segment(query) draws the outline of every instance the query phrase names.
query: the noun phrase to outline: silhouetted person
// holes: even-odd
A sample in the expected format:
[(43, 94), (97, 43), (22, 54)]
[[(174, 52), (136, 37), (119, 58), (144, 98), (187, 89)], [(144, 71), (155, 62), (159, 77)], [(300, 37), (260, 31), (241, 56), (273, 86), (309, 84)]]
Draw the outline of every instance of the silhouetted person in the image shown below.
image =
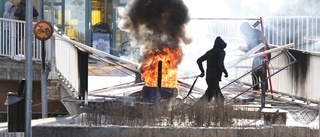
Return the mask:
[(222, 73), (224, 73), (226, 78), (227, 76), (228, 78), (228, 73), (226, 69), (225, 70), (224, 62), (225, 56), (226, 54), (224, 50), (228, 44), (224, 42), (224, 41), (219, 35), (215, 40), (215, 42), (213, 46), (213, 48), (208, 51), (197, 60), (197, 63), (201, 72), (200, 77), (204, 77), (205, 73), (202, 63), (202, 62), (207, 61), (206, 78), (206, 82), (208, 86), (206, 91), (204, 95), (200, 98), (200, 101), (205, 100), (209, 102), (211, 101), (214, 96), (215, 100), (216, 104), (220, 104), (220, 105), (224, 103), (224, 97), (222, 93), (219, 84), (220, 80), (221, 82)]
[[(245, 52), (249, 51), (250, 50), (261, 43), (263, 43), (262, 32), (258, 29), (253, 28), (248, 22), (245, 22), (241, 24), (240, 29), (244, 36), (245, 36), (245, 40), (247, 44), (247, 49)], [(261, 80), (262, 82), (262, 66), (263, 60), (270, 60), (271, 58), (271, 53), (267, 54), (268, 58), (265, 57), (265, 55), (254, 57), (252, 65), (252, 69), (256, 71), (253, 71), (252, 74), (252, 85), (257, 85), (253, 87), (253, 90), (259, 90), (260, 88), (258, 82), (259, 84)], [(264, 50), (264, 48), (263, 48), (258, 51), (255, 53), (263, 52)], [(268, 44), (266, 44), (266, 50), (268, 50), (270, 49)], [(266, 84), (266, 89), (268, 89), (268, 81)]]

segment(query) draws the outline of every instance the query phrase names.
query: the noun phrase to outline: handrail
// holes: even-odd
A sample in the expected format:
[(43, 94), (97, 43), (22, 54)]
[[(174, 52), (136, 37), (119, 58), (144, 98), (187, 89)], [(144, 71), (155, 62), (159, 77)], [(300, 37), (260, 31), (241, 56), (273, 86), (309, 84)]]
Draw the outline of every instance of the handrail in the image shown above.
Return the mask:
[[(69, 87), (72, 92), (75, 92), (73, 96), (78, 96), (80, 81), (79, 83), (78, 65), (78, 54), (77, 47), (76, 47), (71, 43), (60, 38), (61, 37), (56, 37), (57, 33), (55, 32), (54, 31), (55, 39), (55, 61), (57, 74), (58, 74), (60, 79)], [(64, 38), (67, 39), (67, 38), (68, 37)]]
[(95, 54), (100, 57), (107, 58), (105, 57), (110, 58), (116, 60), (120, 62), (132, 65), (133, 68), (131, 69), (136, 69), (140, 64), (128, 61), (115, 56), (110, 54), (97, 49), (91, 47), (82, 43), (72, 40), (66, 37), (61, 36), (60, 34), (54, 33), (53, 36), (60, 38), (63, 40), (64, 40), (73, 44), (79, 48), (80, 48), (86, 51), (91, 53), (95, 53)]
[[(134, 72), (138, 72), (140, 71), (136, 68), (140, 65), (139, 64), (127, 61), (128, 60), (121, 59), (117, 57), (86, 45), (79, 42), (75, 41), (64, 35), (55, 32), (53, 35), (55, 38), (55, 44), (56, 70), (60, 78), (74, 93), (73, 93), (75, 97), (79, 95), (79, 80), (78, 67), (77, 62), (78, 64), (77, 58), (77, 49), (78, 49), (94, 54), (90, 56), (93, 56), (102, 60), (103, 61), (110, 62), (110, 59), (113, 59), (112, 63), (114, 63), (127, 69)], [(128, 65), (123, 65), (126, 64)]]

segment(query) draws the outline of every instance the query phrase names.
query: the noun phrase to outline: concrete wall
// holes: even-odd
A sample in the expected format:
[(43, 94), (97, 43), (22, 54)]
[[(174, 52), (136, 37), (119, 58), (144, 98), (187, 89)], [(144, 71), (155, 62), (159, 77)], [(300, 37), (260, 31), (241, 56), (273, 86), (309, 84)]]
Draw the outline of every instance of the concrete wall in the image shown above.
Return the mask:
[[(319, 66), (320, 68), (320, 55), (314, 53), (302, 52), (303, 51), (290, 50), (290, 53), (296, 58), (297, 62), (288, 68), (284, 70), (272, 77), (272, 82), (273, 90), (290, 95), (292, 95), (296, 97), (300, 97), (314, 101), (319, 102), (320, 98), (320, 92), (317, 91), (320, 89), (319, 79), (320, 77)], [(287, 58), (284, 55), (275, 60), (270, 63), (270, 71), (274, 71), (281, 66), (282, 66), (288, 62)]]
[(75, 136), (80, 137), (134, 137), (175, 137), (179, 136), (184, 137), (316, 137), (318, 134), (318, 130), (314, 129), (310, 129), (306, 127), (294, 127), (278, 126), (264, 127), (240, 128), (242, 127), (234, 128), (217, 128), (219, 127), (211, 128), (204, 128), (182, 127), (132, 127), (110, 126), (99, 127), (77, 126), (60, 126), (36, 126), (32, 128), (32, 133), (33, 137), (44, 137), (42, 136), (51, 137)]
[[(16, 80), (18, 81), (25, 77), (25, 62), (24, 60), (20, 61), (18, 61), (5, 57), (4, 57), (0, 59), (0, 80)], [(41, 62), (34, 62), (32, 65), (32, 66), (33, 78), (32, 76), (33, 81), (40, 81), (41, 79)]]

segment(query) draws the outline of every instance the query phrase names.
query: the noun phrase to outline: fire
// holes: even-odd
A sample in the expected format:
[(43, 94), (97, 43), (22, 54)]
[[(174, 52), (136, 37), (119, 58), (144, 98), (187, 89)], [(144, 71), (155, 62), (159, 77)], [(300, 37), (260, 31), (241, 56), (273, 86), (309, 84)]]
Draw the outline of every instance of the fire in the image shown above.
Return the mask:
[(170, 49), (169, 47), (163, 46), (161, 50), (156, 52), (150, 51), (147, 54), (141, 66), (142, 73), (143, 73), (141, 77), (144, 82), (145, 80), (145, 85), (148, 86), (153, 87), (157, 87), (158, 79), (158, 62), (162, 60), (162, 76), (161, 87), (174, 88), (178, 87), (177, 86), (177, 66), (181, 58), (182, 54), (182, 53), (181, 49)]

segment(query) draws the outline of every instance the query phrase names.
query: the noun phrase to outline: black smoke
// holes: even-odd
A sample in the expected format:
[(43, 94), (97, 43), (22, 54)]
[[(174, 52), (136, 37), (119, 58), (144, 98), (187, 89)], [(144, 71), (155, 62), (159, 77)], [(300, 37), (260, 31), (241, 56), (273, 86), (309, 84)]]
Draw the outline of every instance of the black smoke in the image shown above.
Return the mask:
[(129, 31), (137, 42), (138, 45), (144, 46), (144, 49), (150, 50), (160, 50), (163, 45), (167, 46), (171, 48), (180, 48), (180, 42), (187, 44), (191, 42), (190, 38), (186, 35), (185, 26), (190, 20), (188, 13), (188, 9), (182, 0), (131, 0), (126, 7), (125, 15), (126, 19), (118, 28), (123, 29)]

